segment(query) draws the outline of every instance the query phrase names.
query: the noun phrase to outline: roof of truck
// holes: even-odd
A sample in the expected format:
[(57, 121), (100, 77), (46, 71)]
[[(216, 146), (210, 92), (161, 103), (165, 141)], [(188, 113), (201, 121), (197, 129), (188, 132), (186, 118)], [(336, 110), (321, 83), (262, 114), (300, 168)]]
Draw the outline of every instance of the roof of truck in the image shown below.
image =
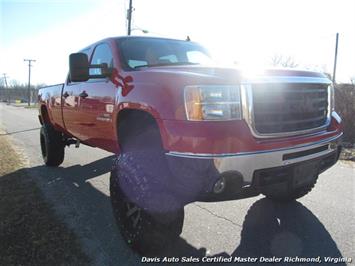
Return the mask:
[(100, 40), (96, 42), (92, 43), (81, 50), (82, 51), (88, 49), (97, 44), (106, 41), (112, 41), (130, 39), (158, 39), (162, 40), (179, 41), (183, 41), (195, 43), (195, 42), (187, 40), (176, 39), (172, 38), (163, 37), (147, 36), (134, 36), (130, 35), (132, 36), (124, 36), (108, 37)]

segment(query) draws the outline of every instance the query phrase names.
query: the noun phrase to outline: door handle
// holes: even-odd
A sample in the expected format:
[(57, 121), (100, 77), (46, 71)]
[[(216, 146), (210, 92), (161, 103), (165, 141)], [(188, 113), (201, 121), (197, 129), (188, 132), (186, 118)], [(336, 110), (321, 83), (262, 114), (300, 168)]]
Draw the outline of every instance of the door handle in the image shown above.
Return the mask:
[(63, 97), (65, 98), (69, 97), (69, 93), (66, 91), (65, 93), (64, 91)]
[(79, 95), (81, 98), (85, 98), (88, 97), (88, 93), (87, 95), (86, 91), (82, 91)]

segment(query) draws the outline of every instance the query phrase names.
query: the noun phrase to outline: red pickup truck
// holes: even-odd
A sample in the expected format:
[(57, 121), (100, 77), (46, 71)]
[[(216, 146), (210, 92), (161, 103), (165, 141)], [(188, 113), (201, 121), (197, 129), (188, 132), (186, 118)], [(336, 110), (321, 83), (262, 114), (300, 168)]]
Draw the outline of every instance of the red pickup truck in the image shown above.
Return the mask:
[(115, 216), (123, 236), (130, 245), (141, 253), (161, 247), (180, 234), (183, 226), (184, 205), (196, 201), (217, 201), (230, 200), (262, 194), (274, 201), (291, 201), (306, 195), (314, 186), (319, 174), (337, 162), (341, 148), (342, 124), (341, 119), (334, 110), (334, 94), (331, 82), (324, 74), (314, 72), (284, 69), (269, 69), (256, 76), (245, 76), (241, 70), (214, 66), (207, 50), (199, 44), (190, 41), (145, 37), (118, 37), (103, 40), (69, 56), (69, 73), (65, 83), (39, 89), (39, 118), (42, 125), (40, 140), (44, 161), (47, 166), (58, 166), (63, 162), (65, 146), (82, 143), (94, 147), (98, 147), (116, 154), (110, 179), (111, 200)]

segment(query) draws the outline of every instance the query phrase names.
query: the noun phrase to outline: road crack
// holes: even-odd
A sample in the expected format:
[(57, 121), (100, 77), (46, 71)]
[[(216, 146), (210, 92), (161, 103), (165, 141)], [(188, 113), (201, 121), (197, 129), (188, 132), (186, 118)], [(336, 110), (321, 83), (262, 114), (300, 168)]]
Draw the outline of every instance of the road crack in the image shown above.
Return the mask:
[(229, 219), (223, 216), (221, 216), (217, 214), (214, 213), (208, 209), (199, 205), (196, 203), (192, 204), (207, 212), (215, 217), (226, 221), (240, 228), (242, 228), (242, 225), (240, 225)]
[(37, 128), (26, 129), (10, 132), (5, 131), (7, 132), (5, 133), (0, 133), (0, 136), (12, 135), (20, 133), (28, 132), (29, 131), (34, 131), (39, 130), (42, 128), (40, 127), (35, 127)]

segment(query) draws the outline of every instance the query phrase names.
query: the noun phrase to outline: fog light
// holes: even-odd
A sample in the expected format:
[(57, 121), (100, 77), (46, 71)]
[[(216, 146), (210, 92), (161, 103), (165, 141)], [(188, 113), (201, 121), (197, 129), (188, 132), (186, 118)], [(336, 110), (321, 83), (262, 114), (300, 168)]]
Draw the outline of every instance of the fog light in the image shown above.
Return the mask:
[(220, 178), (214, 185), (213, 190), (214, 193), (218, 194), (224, 191), (226, 184), (225, 178), (224, 177)]
[(337, 144), (336, 142), (332, 142), (329, 144), (329, 148), (332, 150), (336, 149), (338, 145)]

